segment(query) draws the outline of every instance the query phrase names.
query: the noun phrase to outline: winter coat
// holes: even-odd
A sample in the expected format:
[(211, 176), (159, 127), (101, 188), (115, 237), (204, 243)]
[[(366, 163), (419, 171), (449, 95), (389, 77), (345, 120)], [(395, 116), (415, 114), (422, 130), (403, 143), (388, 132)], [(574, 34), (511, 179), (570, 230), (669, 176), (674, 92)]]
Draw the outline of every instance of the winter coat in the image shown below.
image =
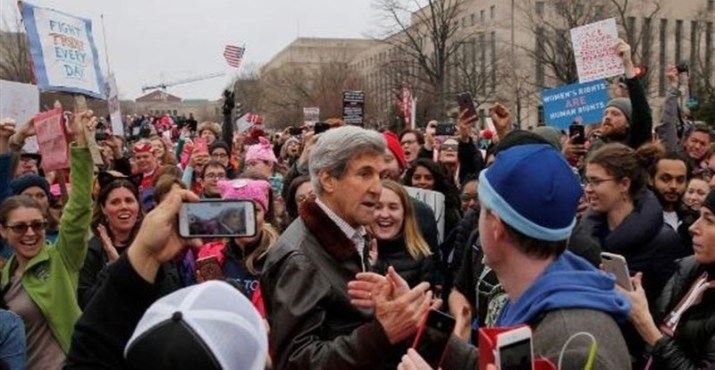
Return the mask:
[(386, 273), (389, 266), (393, 266), (395, 270), (402, 278), (406, 280), (410, 287), (414, 287), (421, 282), (429, 282), (433, 287), (434, 271), (435, 267), (432, 255), (416, 259), (408, 253), (403, 235), (391, 240), (377, 240), (378, 254), (378, 259), (372, 270), (383, 275)]
[(260, 281), (260, 285), (270, 326), (269, 341), (275, 370), (292, 369), (394, 369), (406, 349), (406, 345), (391, 345), (386, 333), (371, 311), (357, 308), (351, 304), (347, 291), (347, 283), (353, 280), (358, 272), (364, 271), (368, 263), (358, 252), (355, 246), (315, 201), (309, 200), (300, 204), (300, 218), (296, 219), (281, 236), (268, 255)]
[(605, 214), (600, 213), (589, 210), (582, 218), (575, 228), (569, 241), (569, 250), (585, 258), (595, 266), (600, 266), (600, 252), (614, 253), (624, 256), (627, 262), (630, 273), (643, 272), (643, 285), (650, 303), (653, 303), (676, 268), (675, 259), (682, 255), (682, 248), (678, 234), (663, 221), (662, 207), (653, 193), (645, 190), (635, 197), (635, 204), (634, 211), (624, 219), (618, 227), (611, 231), (609, 230)]
[[(33, 258), (29, 260), (21, 278), (22, 287), (41, 311), (59, 345), (66, 354), (69, 348), (74, 325), (81, 313), (76, 297), (79, 273), (86, 254), (88, 233), (92, 214), (91, 186), (92, 180), (92, 162), (89, 149), (72, 146), (70, 150), (71, 160), (70, 179), (72, 186), (67, 204), (64, 208), (60, 224), (60, 234), (55, 244), (46, 244)], [(11, 274), (18, 267), (14, 255), (8, 261), (2, 272), (1, 288), (5, 290), (10, 283)]]
[[(691, 307), (683, 313), (673, 337), (663, 336), (653, 347), (651, 353), (653, 361), (652, 370), (692, 370), (704, 368), (715, 363), (715, 289), (710, 289), (703, 293), (701, 302)], [(679, 267), (666, 286), (657, 301), (655, 307), (656, 324), (661, 323), (664, 317), (669, 314), (688, 292), (692, 284), (703, 272), (708, 271), (710, 281), (715, 279), (715, 265), (700, 266), (692, 255), (678, 262)]]

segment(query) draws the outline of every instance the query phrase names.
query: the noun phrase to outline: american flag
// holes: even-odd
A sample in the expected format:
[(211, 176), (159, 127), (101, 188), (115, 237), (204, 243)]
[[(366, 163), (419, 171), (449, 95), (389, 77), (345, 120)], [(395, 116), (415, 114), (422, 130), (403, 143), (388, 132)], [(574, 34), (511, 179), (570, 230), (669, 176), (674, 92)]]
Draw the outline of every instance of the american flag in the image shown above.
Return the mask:
[(245, 48), (233, 45), (226, 45), (223, 54), (229, 66), (234, 68), (238, 68), (239, 66), (245, 50)]

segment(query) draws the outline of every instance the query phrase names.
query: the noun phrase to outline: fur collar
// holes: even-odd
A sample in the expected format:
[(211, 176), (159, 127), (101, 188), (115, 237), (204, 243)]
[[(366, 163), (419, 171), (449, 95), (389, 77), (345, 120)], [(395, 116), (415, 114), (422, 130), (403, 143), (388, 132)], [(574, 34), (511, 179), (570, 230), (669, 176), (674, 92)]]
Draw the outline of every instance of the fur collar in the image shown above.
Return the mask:
[(345, 261), (357, 254), (357, 250), (352, 242), (330, 217), (326, 214), (314, 200), (306, 200), (299, 205), (299, 214), (310, 233), (316, 237), (321, 246), (332, 256), (341, 261)]

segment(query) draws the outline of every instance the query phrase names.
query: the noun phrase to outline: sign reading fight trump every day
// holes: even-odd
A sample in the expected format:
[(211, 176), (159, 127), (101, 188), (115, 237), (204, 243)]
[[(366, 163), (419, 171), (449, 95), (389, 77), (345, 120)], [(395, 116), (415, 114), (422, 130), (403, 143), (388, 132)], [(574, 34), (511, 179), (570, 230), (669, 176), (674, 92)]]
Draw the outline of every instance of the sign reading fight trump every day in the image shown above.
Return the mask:
[(583, 83), (615, 76), (625, 73), (621, 58), (616, 53), (614, 48), (618, 41), (618, 32), (615, 19), (611, 18), (572, 29), (570, 30), (577, 71), (579, 78), (579, 82)]
[(56, 91), (76, 93), (100, 99), (105, 99), (103, 76), (99, 67), (97, 51), (93, 41), (91, 21), (49, 9), (37, 7), (26, 2), (21, 2), (20, 6), (28, 39), (38, 86), (41, 91)]
[(608, 101), (608, 92), (605, 80), (599, 80), (586, 83), (573, 84), (542, 91), (542, 100), (544, 111), (544, 118), (546, 125), (553, 126), (564, 129), (575, 121), (578, 121), (586, 125), (600, 122), (604, 110)]

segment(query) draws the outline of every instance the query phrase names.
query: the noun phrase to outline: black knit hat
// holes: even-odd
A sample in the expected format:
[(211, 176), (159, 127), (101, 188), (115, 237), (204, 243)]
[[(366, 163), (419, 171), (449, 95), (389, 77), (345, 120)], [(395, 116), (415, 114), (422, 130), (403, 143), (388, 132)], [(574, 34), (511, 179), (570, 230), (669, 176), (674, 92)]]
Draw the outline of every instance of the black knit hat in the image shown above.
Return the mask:
[(222, 148), (226, 151), (227, 155), (230, 152), (228, 144), (225, 141), (221, 140), (215, 140), (209, 147), (209, 154), (213, 153), (215, 149)]
[(48, 197), (50, 197), (50, 188), (49, 184), (46, 179), (40, 176), (33, 174), (25, 174), (13, 180), (10, 185), (13, 195), (18, 195), (28, 188), (36, 186), (41, 188), (45, 192)]
[(704, 201), (702, 206), (703, 206), (710, 210), (711, 212), (715, 213), (715, 190), (711, 190)]

